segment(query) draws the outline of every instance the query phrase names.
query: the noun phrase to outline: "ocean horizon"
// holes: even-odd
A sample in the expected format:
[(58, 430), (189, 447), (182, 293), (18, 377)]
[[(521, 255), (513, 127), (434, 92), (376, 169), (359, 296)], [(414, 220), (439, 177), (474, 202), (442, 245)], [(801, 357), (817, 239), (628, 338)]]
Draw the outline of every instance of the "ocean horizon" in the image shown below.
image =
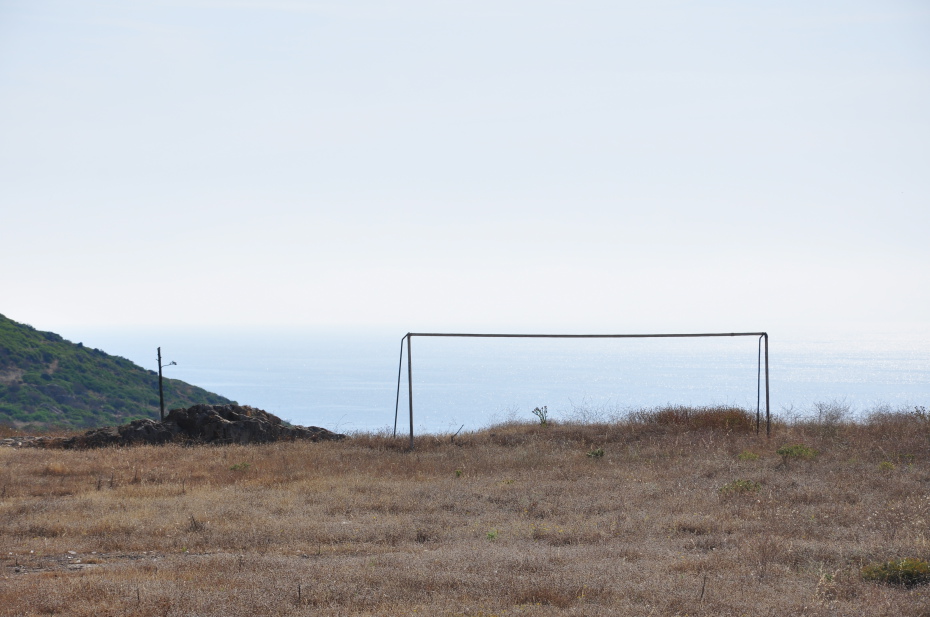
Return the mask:
[[(678, 339), (441, 339), (414, 337), (412, 344), (414, 428), (417, 433), (442, 433), (476, 429), (511, 419), (533, 420), (532, 409), (546, 405), (553, 420), (610, 418), (637, 409), (674, 405), (730, 405), (765, 411), (765, 390), (758, 391), (758, 337)], [(157, 370), (156, 348), (161, 346), (164, 363), (178, 362), (164, 369), (165, 376), (197, 385), (243, 404), (263, 409), (295, 424), (320, 426), (342, 432), (393, 430), (398, 408), (397, 432), (409, 432), (406, 355), (403, 362), (399, 400), (397, 388), (402, 332), (385, 329), (324, 329), (143, 328), (65, 328), (63, 337), (128, 359), (148, 369)], [(862, 336), (821, 335), (790, 338), (770, 333), (770, 400), (773, 416), (812, 416), (824, 405), (847, 410), (855, 418), (874, 411), (903, 409), (930, 403), (930, 336), (903, 331)]]

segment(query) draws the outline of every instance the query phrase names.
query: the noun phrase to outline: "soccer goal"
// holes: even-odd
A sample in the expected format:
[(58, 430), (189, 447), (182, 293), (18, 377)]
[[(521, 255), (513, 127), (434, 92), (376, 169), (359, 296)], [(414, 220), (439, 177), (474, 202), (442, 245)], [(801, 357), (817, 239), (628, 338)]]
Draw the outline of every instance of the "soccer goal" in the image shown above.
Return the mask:
[(761, 431), (761, 396), (763, 373), (764, 368), (765, 414), (766, 435), (770, 436), (769, 376), (768, 337), (767, 332), (738, 332), (736, 333), (682, 333), (660, 334), (490, 334), (468, 333), (408, 333), (402, 336), (398, 369), (397, 391), (395, 407), (394, 436), (397, 437), (397, 429), (404, 356), (406, 351), (407, 365), (407, 377), (409, 413), (409, 430), (410, 448), (414, 446), (414, 414), (412, 340), (417, 337), (476, 338), (551, 339), (664, 339), (687, 338), (728, 337), (758, 337), (757, 369), (756, 374), (757, 380), (756, 433)]

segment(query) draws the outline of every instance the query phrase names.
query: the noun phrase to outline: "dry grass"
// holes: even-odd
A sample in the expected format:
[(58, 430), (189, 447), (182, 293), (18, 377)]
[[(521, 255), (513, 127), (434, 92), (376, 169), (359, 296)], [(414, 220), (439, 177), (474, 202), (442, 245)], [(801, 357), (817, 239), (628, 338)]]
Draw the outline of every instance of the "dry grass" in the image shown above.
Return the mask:
[[(383, 435), (360, 435), (344, 442), (212, 447), (169, 446), (77, 451), (0, 448), (0, 614), (7, 615), (689, 615), (930, 616), (930, 589), (925, 585), (907, 589), (864, 581), (859, 574), (862, 565), (894, 559), (930, 557), (930, 427), (918, 417), (892, 413), (863, 423), (777, 425), (771, 440), (756, 436), (728, 409), (716, 421), (708, 409), (688, 413), (644, 414), (611, 424), (506, 424), (470, 435), (418, 437), (415, 452)], [(776, 449), (799, 442), (817, 451), (815, 458), (784, 464)], [(759, 484), (750, 490), (719, 490), (741, 479)], [(586, 456), (601, 447), (603, 457)]]

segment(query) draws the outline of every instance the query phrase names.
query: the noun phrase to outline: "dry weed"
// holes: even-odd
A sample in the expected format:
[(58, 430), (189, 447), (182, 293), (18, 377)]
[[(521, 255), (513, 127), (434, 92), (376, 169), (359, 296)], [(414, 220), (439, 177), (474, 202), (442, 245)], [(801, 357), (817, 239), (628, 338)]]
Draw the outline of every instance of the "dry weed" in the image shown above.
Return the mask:
[[(889, 615), (914, 617), (930, 615), (930, 590), (873, 584), (858, 576), (864, 564), (930, 557), (929, 441), (919, 418), (888, 415), (862, 423), (778, 424), (770, 441), (732, 420), (732, 410), (673, 410), (606, 424), (508, 424), (469, 434), (417, 437), (415, 451), (384, 435), (358, 435), (344, 442), (212, 447), (163, 446), (85, 451), (0, 449), (0, 611), (1, 615), (562, 615)], [(818, 456), (801, 464), (781, 465), (780, 445), (807, 443)]]

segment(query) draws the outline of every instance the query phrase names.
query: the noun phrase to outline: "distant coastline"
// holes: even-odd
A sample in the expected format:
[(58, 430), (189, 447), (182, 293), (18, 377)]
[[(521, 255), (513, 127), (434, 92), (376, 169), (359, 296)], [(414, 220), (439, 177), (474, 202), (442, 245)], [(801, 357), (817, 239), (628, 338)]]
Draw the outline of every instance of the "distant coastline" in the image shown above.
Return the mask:
[[(756, 346), (750, 342), (740, 347), (628, 345), (600, 346), (450, 346), (417, 344), (413, 351), (417, 433), (453, 431), (464, 423), (469, 431), (512, 417), (527, 419), (532, 408), (546, 404), (556, 420), (577, 416), (616, 415), (632, 409), (668, 405), (732, 405), (756, 409)], [(337, 431), (374, 430), (393, 427), (400, 333), (392, 329), (296, 330), (162, 329), (152, 330), (99, 329), (82, 333), (102, 348), (153, 367), (156, 344), (178, 362), (171, 375), (247, 404), (265, 409), (295, 423), (325, 426)], [(892, 333), (864, 337), (856, 332), (788, 339), (776, 331), (771, 334), (771, 398), (773, 414), (816, 417), (818, 404), (846, 406), (854, 418), (882, 409), (905, 409), (930, 403), (930, 340)], [(401, 410), (406, 406), (406, 385), (401, 392)]]

